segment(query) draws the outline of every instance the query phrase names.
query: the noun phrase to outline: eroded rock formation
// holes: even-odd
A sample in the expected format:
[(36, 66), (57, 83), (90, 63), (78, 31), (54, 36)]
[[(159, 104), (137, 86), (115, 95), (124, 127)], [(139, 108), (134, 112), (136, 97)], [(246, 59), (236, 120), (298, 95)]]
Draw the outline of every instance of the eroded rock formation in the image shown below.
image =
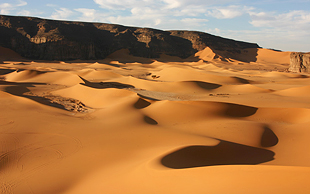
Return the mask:
[(310, 73), (310, 53), (292, 52), (290, 56), (290, 64), (289, 71), (293, 72), (304, 73)]
[(24, 57), (32, 59), (57, 60), (90, 59), (102, 59), (114, 52), (121, 49), (128, 49), (131, 55), (152, 58), (156, 58), (163, 53), (168, 55), (186, 58), (203, 49), (208, 46), (213, 49), (238, 53), (240, 49), (249, 48), (259, 48), (258, 44), (249, 43), (227, 39), (202, 32), (188, 31), (165, 31), (147, 28), (126, 27), (119, 25), (99, 23), (74, 22), (49, 20), (30, 17), (26, 17), (8, 16), (0, 15), (0, 46), (12, 49)]

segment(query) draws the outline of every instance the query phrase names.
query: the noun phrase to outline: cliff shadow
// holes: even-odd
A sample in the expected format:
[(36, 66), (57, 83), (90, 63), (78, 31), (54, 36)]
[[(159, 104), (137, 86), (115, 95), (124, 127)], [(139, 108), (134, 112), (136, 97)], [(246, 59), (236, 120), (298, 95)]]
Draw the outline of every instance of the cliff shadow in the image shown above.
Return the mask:
[(258, 52), (258, 48), (245, 48), (241, 49), (235, 48), (229, 48), (217, 49), (211, 48), (212, 51), (216, 54), (216, 58), (220, 58), (223, 61), (229, 62), (231, 60), (236, 60), (242, 62), (248, 63), (257, 61)]
[(171, 153), (165, 156), (161, 160), (161, 164), (168, 168), (177, 169), (181, 169), (190, 168), (211, 166), (222, 165), (254, 165), (259, 164), (273, 160), (275, 153), (269, 150), (248, 146), (230, 142), (221, 140), (219, 144), (215, 146), (191, 146), (185, 147)]

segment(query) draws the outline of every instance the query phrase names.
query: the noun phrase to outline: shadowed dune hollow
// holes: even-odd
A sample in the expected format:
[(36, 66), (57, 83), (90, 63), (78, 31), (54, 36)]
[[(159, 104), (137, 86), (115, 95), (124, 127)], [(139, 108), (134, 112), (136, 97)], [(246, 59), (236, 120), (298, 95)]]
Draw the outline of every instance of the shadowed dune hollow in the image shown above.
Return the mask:
[(190, 146), (180, 149), (169, 154), (161, 159), (161, 163), (165, 166), (170, 168), (177, 169), (189, 168), (210, 166), (221, 165), (253, 165), (262, 163), (270, 161), (274, 159), (275, 153), (271, 151), (264, 149), (247, 146), (230, 142), (224, 141), (220, 141), (219, 145), (213, 146)]

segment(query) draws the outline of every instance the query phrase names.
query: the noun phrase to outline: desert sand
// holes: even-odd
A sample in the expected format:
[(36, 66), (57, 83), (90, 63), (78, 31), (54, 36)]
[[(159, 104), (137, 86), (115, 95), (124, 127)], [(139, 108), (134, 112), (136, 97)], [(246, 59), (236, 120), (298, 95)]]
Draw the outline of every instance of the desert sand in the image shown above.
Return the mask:
[(310, 75), (287, 72), (289, 64), (289, 52), (281, 52), (265, 49), (247, 49), (234, 59), (230, 59), (224, 52), (217, 55), (208, 47), (188, 59), (184, 59), (163, 55), (157, 59), (148, 59), (131, 56), (128, 50), (119, 50), (103, 60), (91, 61), (31, 61), (23, 58), (9, 49), (0, 48), (0, 192), (4, 194), (83, 194), (88, 193), (97, 194), (165, 194), (201, 194), (238, 194), (243, 193), (262, 194), (310, 193), (310, 156), (308, 150), (310, 146), (310, 92)]

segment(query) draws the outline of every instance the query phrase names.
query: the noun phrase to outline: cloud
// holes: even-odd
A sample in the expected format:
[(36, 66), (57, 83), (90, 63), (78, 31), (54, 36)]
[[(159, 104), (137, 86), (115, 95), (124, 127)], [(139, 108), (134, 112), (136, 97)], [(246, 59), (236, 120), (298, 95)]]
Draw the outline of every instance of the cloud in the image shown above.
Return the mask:
[(176, 8), (181, 7), (182, 3), (182, 1), (178, 0), (164, 0), (162, 1), (166, 4), (164, 8), (167, 9), (172, 9)]
[(270, 13), (264, 12), (255, 13), (255, 12), (250, 13), (250, 14), (252, 21), (250, 22), (253, 26), (258, 27), (266, 27), (279, 29), (286, 30), (293, 30), (291, 29), (300, 30), (310, 30), (310, 11), (295, 10), (287, 13), (281, 14)]
[(96, 13), (96, 10), (92, 9), (80, 8), (79, 9), (75, 9), (75, 11), (77, 11), (83, 14), (82, 15), (80, 18), (84, 20), (82, 21), (95, 21), (98, 16)]
[[(109, 17), (106, 17), (104, 22), (116, 23), (126, 25), (133, 26), (154, 27), (162, 29), (178, 29), (185, 28), (190, 29), (190, 27), (203, 25), (207, 20), (205, 14), (206, 10), (205, 6), (200, 5), (203, 4), (211, 4), (215, 1), (207, 0), (206, 1), (200, 0), (156, 0), (98, 0), (94, 0), (94, 2), (104, 9), (109, 9)], [(224, 2), (226, 0), (218, 0)], [(99, 14), (98, 10), (95, 14)]]
[(138, 7), (150, 7), (157, 10), (168, 9), (168, 10), (177, 9), (183, 10), (190, 6), (190, 7), (194, 6), (198, 7), (216, 5), (220, 5), (224, 3), (232, 2), (236, 2), (236, 0), (217, 0), (218, 1), (210, 0), (94, 0), (94, 2), (100, 6), (100, 7), (105, 9), (122, 10), (130, 9)]
[(191, 5), (189, 6), (183, 7), (182, 9), (178, 9), (173, 11), (173, 15), (176, 16), (189, 16), (193, 17), (201, 15), (204, 15), (206, 13), (207, 9), (207, 8), (203, 6)]
[(99, 5), (100, 5), (101, 8), (107, 9), (120, 10), (131, 9), (135, 7), (147, 6), (148, 4), (153, 2), (152, 0), (150, 1), (144, 0), (146, 1), (140, 0), (94, 0), (95, 3)]
[(19, 6), (18, 7), (27, 5), (27, 2), (20, 0), (19, 0), (17, 5), (15, 6)]
[(210, 11), (208, 11), (206, 15), (214, 17), (218, 19), (230, 19), (241, 16), (241, 15), (249, 13), (249, 11), (253, 10), (255, 8), (245, 6), (241, 6), (231, 5), (230, 6), (219, 8), (215, 8)]
[(31, 12), (27, 10), (22, 10), (18, 12), (17, 15), (24, 16), (31, 16)]
[[(302, 34), (298, 35), (295, 33), (284, 31), (278, 31), (274, 29), (258, 29), (256, 30), (221, 30), (217, 31), (217, 35), (225, 37), (249, 42), (258, 43), (260, 47), (267, 48), (277, 49), (285, 51), (290, 51), (309, 52), (309, 47), (310, 41), (307, 34)], [(214, 32), (216, 31), (211, 31)]]
[(296, 45), (299, 41), (299, 47), (286, 48), (286, 50), (309, 51), (310, 39), (309, 40), (310, 22), (310, 12), (301, 10), (294, 10), (286, 13), (278, 14), (273, 12), (269, 13), (265, 12), (251, 13), (250, 14), (252, 21), (250, 22), (253, 26), (258, 28), (262, 30), (265, 34), (260, 35), (266, 40), (271, 40), (273, 43), (276, 39), (279, 43), (290, 45)]
[(208, 20), (207, 19), (195, 18), (183, 18), (185, 19), (181, 19), (181, 22), (185, 23), (182, 25), (193, 26), (204, 26), (207, 21), (208, 23)]
[(221, 36), (243, 41), (254, 42), (265, 48), (273, 48), (282, 50), (287, 51), (293, 51), (308, 52), (310, 51), (309, 47), (310, 43), (309, 35), (310, 27), (310, 12), (308, 11), (295, 10), (285, 13), (278, 14), (274, 12), (250, 12), (249, 14), (251, 18), (250, 24), (257, 28), (255, 28), (252, 30), (231, 30), (209, 29), (208, 32), (214, 33)]
[(20, 0), (16, 0), (18, 1), (13, 1), (13, 4), (11, 0), (10, 3), (4, 3), (0, 4), (0, 14), (10, 14), (11, 11), (17, 9), (15, 8), (21, 7), (27, 5), (27, 2)]
[(55, 10), (55, 12), (50, 16), (52, 17), (50, 18), (63, 20), (67, 19), (74, 14), (74, 12), (66, 8), (61, 8), (57, 10)]
[(47, 7), (59, 7), (57, 5), (53, 4), (46, 4)]
[(98, 10), (92, 9), (83, 8), (79, 8), (77, 9), (73, 9), (76, 11), (82, 14), (83, 15), (78, 18), (78, 19), (82, 21), (95, 22), (106, 22), (106, 20), (102, 18), (106, 18), (108, 15), (107, 13), (103, 13), (96, 11)]

